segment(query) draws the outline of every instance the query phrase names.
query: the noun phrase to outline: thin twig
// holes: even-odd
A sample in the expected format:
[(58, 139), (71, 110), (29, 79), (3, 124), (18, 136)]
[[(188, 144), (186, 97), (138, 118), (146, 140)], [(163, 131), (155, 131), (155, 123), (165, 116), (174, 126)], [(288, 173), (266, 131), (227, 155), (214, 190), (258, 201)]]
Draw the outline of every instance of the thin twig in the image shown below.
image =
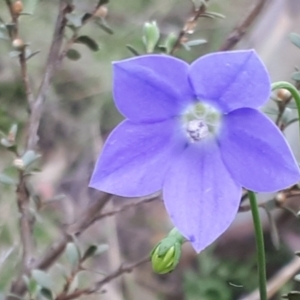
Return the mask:
[(24, 87), (25, 87), (26, 97), (29, 109), (31, 111), (34, 101), (34, 97), (31, 86), (29, 81), (29, 77), (28, 73), (27, 68), (26, 49), (24, 46), (19, 56), (19, 60), (21, 68), (22, 79)]
[(219, 50), (222, 51), (227, 51), (231, 49), (240, 41), (247, 31), (248, 29), (253, 23), (260, 13), (267, 2), (269, 0), (259, 0), (255, 7), (254, 8), (247, 16), (244, 21), (233, 30), (229, 35)]
[[(60, 64), (65, 57), (68, 51), (69, 51), (76, 40), (78, 36), (78, 30), (75, 30), (73, 34), (69, 40), (68, 40), (59, 57), (58, 62)], [(82, 25), (80, 26), (83, 26), (92, 20), (96, 17), (97, 12), (102, 5), (102, 1), (98, 1), (97, 5), (96, 5), (91, 13), (82, 21)]]
[[(17, 202), (20, 215), (20, 234), (23, 251), (22, 256), (22, 274), (27, 272), (32, 261), (32, 255), (34, 247), (34, 243), (32, 233), (32, 229), (33, 219), (30, 212), (29, 208), (29, 204), (30, 196), (26, 186), (26, 181), (23, 175), (23, 171), (19, 171), (19, 181), (16, 192), (17, 194)], [(21, 45), (19, 60), (21, 68), (21, 75), (24, 87), (26, 92), (26, 97), (29, 108), (33, 100), (33, 97), (28, 77), (26, 58), (25, 49), (25, 45)], [(19, 34), (19, 14), (16, 13), (13, 8), (13, 3), (9, 0), (5, 0), (6, 4), (9, 10), (12, 22), (14, 25), (13, 30), (10, 34), (11, 42), (18, 38)]]
[[(14, 12), (13, 9), (12, 3), (11, 0), (5, 0), (7, 6), (9, 10), (11, 18), (12, 18), (12, 22), (13, 24), (17, 25), (17, 17)], [(12, 40), (13, 39), (17, 37), (17, 32), (16, 30), (17, 26), (16, 25), (14, 30), (13, 29), (13, 34), (11, 36)]]
[(20, 182), (17, 188), (17, 201), (20, 214), (21, 214), (20, 219), (20, 234), (22, 245), (23, 245), (22, 264), (23, 269), (22, 272), (25, 273), (27, 272), (31, 263), (33, 250), (34, 246), (32, 234), (32, 227), (33, 219), (30, 212), (29, 207), (29, 195), (24, 178), (22, 172), (20, 174)]
[[(23, 45), (20, 50), (19, 61), (21, 68), (21, 75), (23, 83), (25, 90), (28, 106), (30, 109), (34, 101), (34, 97), (32, 91), (27, 70), (26, 51), (26, 45)], [(16, 14), (13, 9), (13, 5), (11, 1), (9, 0), (5, 0), (10, 13), (11, 19), (11, 21), (14, 25), (13, 30), (10, 34), (12, 44), (14, 40), (18, 39), (23, 40), (19, 38), (19, 14)]]
[(72, 8), (67, 0), (60, 0), (58, 17), (57, 18), (53, 37), (46, 65), (44, 76), (40, 87), (38, 93), (37, 97), (32, 107), (32, 111), (30, 116), (29, 125), (28, 139), (27, 144), (27, 149), (35, 149), (37, 144), (38, 140), (37, 132), (39, 127), (40, 121), (42, 114), (42, 107), (45, 100), (46, 94), (48, 90), (55, 71), (58, 65), (60, 53), (61, 48), (64, 35), (64, 31), (67, 23), (66, 14), (70, 12)]
[(169, 55), (173, 55), (176, 50), (180, 47), (186, 34), (194, 30), (197, 21), (201, 15), (205, 13), (207, 5), (206, 4), (207, 1), (202, 3), (199, 8), (196, 9), (194, 6), (193, 11), (193, 15), (186, 21), (184, 26), (179, 33), (175, 42), (174, 45), (170, 51)]
[(122, 264), (119, 268), (101, 280), (96, 283), (93, 288), (89, 288), (78, 290), (62, 298), (56, 298), (56, 300), (70, 300), (75, 299), (81, 296), (95, 293), (99, 291), (105, 284), (122, 275), (125, 273), (130, 273), (134, 269), (139, 266), (145, 263), (150, 261), (150, 258), (148, 254), (147, 256), (136, 262), (126, 265)]
[[(64, 234), (37, 260), (31, 265), (31, 269), (46, 269), (50, 267), (61, 255), (64, 251), (67, 244), (72, 238), (73, 235), (79, 236), (83, 232), (92, 224), (91, 220), (94, 220), (99, 213), (110, 199), (111, 195), (103, 193), (99, 200), (89, 206), (76, 223), (73, 224), (66, 229)], [(22, 295), (26, 291), (26, 287), (21, 276), (12, 286), (11, 293), (18, 295)]]
[(112, 216), (116, 214), (120, 213), (128, 209), (130, 209), (137, 206), (155, 201), (155, 200), (159, 200), (161, 198), (157, 195), (156, 195), (143, 199), (127, 204), (126, 204), (119, 208), (114, 210), (103, 213), (102, 213), (94, 219), (94, 222), (106, 217)]

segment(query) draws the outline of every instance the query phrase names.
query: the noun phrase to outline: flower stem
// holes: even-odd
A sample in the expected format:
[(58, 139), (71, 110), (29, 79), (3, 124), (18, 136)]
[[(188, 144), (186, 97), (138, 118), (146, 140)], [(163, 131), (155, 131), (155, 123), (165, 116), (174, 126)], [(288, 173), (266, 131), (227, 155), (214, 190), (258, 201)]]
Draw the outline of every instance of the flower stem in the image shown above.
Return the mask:
[(294, 99), (295, 100), (298, 112), (298, 118), (300, 122), (300, 96), (299, 92), (295, 86), (288, 82), (282, 81), (278, 81), (280, 82), (276, 82), (271, 85), (272, 91), (278, 89), (285, 89), (289, 91)]
[(248, 191), (249, 198), (251, 209), (254, 226), (256, 242), (257, 261), (258, 267), (259, 286), (260, 296), (260, 300), (267, 300), (266, 279), (266, 269), (265, 254), (264, 243), (263, 232), (260, 219), (258, 207), (256, 199), (255, 193), (251, 191)]

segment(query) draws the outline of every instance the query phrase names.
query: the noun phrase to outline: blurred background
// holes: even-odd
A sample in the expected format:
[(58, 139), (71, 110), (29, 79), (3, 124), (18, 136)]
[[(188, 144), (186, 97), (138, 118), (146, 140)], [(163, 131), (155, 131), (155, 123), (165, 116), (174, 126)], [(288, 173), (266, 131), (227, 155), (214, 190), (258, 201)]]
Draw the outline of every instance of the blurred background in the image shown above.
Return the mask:
[[(47, 98), (39, 132), (40, 139), (39, 146), (42, 157), (39, 165), (40, 171), (30, 179), (33, 198), (32, 213), (35, 218), (36, 256), (40, 255), (56, 238), (65, 224), (71, 224), (88, 204), (99, 197), (98, 192), (87, 188), (94, 163), (108, 134), (123, 119), (114, 107), (111, 91), (111, 62), (133, 56), (126, 46), (130, 45), (140, 53), (145, 53), (142, 37), (144, 22), (156, 20), (161, 32), (161, 41), (170, 33), (178, 34), (191, 13), (193, 5), (189, 0), (135, 0), (119, 1), (111, 0), (107, 6), (108, 12), (106, 22), (113, 33), (95, 23), (86, 24), (81, 32), (92, 37), (99, 44), (100, 50), (94, 53), (84, 45), (74, 45), (81, 57), (77, 60), (65, 59), (55, 76)], [(242, 299), (257, 287), (255, 248), (251, 215), (242, 212), (230, 229), (212, 246), (197, 256), (189, 245), (185, 244), (180, 265), (173, 273), (165, 275), (154, 275), (149, 263), (105, 286), (106, 293), (82, 297), (87, 299), (120, 300), (155, 300), (223, 300)], [(154, 245), (167, 234), (172, 227), (162, 202), (158, 200), (126, 210), (122, 213), (100, 220), (84, 233), (77, 242), (81, 249), (85, 249), (91, 244), (108, 244), (108, 251), (87, 261), (86, 266), (92, 272), (81, 272), (78, 286), (84, 286), (117, 268), (124, 261), (135, 261), (149, 253)], [(269, 0), (255, 17), (246, 34), (233, 49), (256, 49), (269, 70), (272, 81), (283, 80), (291, 81), (291, 75), (300, 64), (300, 49), (294, 46), (289, 39), (289, 32), (300, 33), (300, 0)], [(188, 51), (183, 47), (174, 54), (190, 62), (202, 55), (219, 49), (235, 27), (241, 24), (260, 1), (246, 0), (210, 0), (209, 10), (225, 15), (224, 19), (200, 18), (191, 39), (205, 39), (207, 43), (193, 47)], [(41, 51), (28, 61), (30, 80), (36, 91), (42, 77), (57, 14), (58, 1), (40, 0), (24, 0), (25, 11), (33, 15), (21, 16), (20, 27), (22, 38), (30, 45), (31, 51)], [(17, 140), (22, 150), (23, 132), (28, 116), (18, 61), (13, 55), (10, 42), (0, 38), (0, 130), (6, 134), (13, 123), (17, 123), (21, 129)], [(294, 258), (294, 252), (300, 249), (299, 221), (290, 211), (278, 209), (271, 211), (272, 217), (271, 227), (267, 214), (262, 211), (265, 228), (268, 274), (269, 278), (287, 266), (296, 271), (300, 266)], [(0, 185), (0, 293), (6, 293), (18, 267), (21, 255), (15, 188), (8, 183)], [(55, 280), (56, 289), (61, 288), (64, 274), (70, 267), (64, 255), (48, 272)], [(12, 167), (13, 155), (4, 148), (0, 148), (0, 171), (13, 177), (16, 173)], [(297, 122), (294, 122), (285, 132), (297, 157), (300, 158)], [(277, 284), (274, 299), (281, 299), (281, 295), (298, 286), (291, 278), (286, 284), (284, 279)], [(75, 11), (79, 14), (91, 11), (97, 1), (88, 0), (84, 1), (74, 0)], [(104, 209), (108, 211), (134, 200), (115, 197)], [(0, 1), (0, 18), (6, 21), (10, 20), (5, 1)], [(276, 117), (276, 102), (271, 102), (264, 110), (272, 117)], [(294, 196), (287, 205), (295, 211), (299, 210), (299, 197)], [(261, 202), (275, 195), (261, 195)], [(294, 115), (292, 102), (288, 118)], [(69, 37), (72, 31), (66, 31)], [(244, 298), (248, 300), (259, 298)]]

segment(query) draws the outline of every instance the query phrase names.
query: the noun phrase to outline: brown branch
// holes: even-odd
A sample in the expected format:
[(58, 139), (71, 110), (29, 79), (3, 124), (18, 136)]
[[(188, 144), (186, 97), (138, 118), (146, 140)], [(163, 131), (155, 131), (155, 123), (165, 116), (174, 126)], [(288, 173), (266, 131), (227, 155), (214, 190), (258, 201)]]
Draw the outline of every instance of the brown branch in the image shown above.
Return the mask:
[(30, 110), (31, 111), (33, 103), (34, 103), (34, 95), (33, 95), (31, 86), (29, 81), (29, 77), (27, 69), (27, 62), (25, 50), (27, 49), (24, 46), (19, 56), (19, 60), (21, 68), (21, 72), (23, 84), (25, 88), (27, 102)]
[(199, 8), (194, 7), (192, 16), (186, 21), (184, 26), (179, 33), (175, 42), (174, 45), (170, 51), (169, 55), (173, 55), (176, 50), (180, 47), (183, 41), (186, 34), (194, 30), (197, 21), (201, 16), (203, 14), (206, 12), (206, 3), (208, 0), (206, 2), (204, 1)]
[(243, 22), (234, 29), (229, 35), (219, 50), (222, 51), (227, 51), (233, 48), (242, 38), (246, 33), (248, 29), (253, 23), (260, 13), (267, 2), (269, 0), (259, 0), (255, 7), (254, 8), (248, 15)]
[(66, 296), (62, 297), (57, 297), (56, 300), (70, 300), (75, 299), (81, 296), (86, 295), (92, 294), (97, 292), (107, 283), (124, 274), (124, 273), (128, 273), (132, 272), (132, 270), (141, 265), (145, 263), (150, 261), (150, 258), (148, 254), (147, 256), (136, 262), (129, 264), (125, 265), (123, 264), (116, 270), (101, 280), (96, 283), (93, 288), (89, 288), (78, 290)]
[[(29, 193), (26, 186), (26, 181), (23, 175), (23, 171), (19, 170), (19, 181), (16, 192), (17, 196), (17, 200), (18, 208), (20, 215), (20, 235), (22, 247), (22, 274), (27, 273), (27, 272), (32, 261), (32, 255), (34, 247), (34, 244), (32, 232), (32, 225), (34, 221), (31, 215), (29, 207), (30, 197)], [(9, 10), (12, 21), (14, 25), (13, 31), (10, 34), (11, 41), (13, 46), (19, 46), (14, 44), (15, 39), (16, 40), (21, 43), (20, 45), (20, 51), (19, 60), (21, 68), (21, 75), (23, 83), (26, 93), (26, 98), (29, 108), (33, 100), (33, 96), (31, 90), (28, 77), (26, 58), (25, 49), (26, 51), (26, 46), (24, 45), (22, 40), (18, 38), (19, 34), (19, 14), (14, 7), (15, 3), (13, 3), (9, 0), (5, 0), (6, 4)]]
[(19, 61), (21, 68), (21, 75), (24, 88), (25, 88), (26, 98), (29, 107), (30, 109), (34, 101), (34, 98), (29, 80), (27, 69), (26, 52), (26, 45), (22, 43), (24, 42), (19, 37), (19, 13), (16, 13), (13, 8), (14, 3), (13, 3), (9, 0), (5, 0), (10, 13), (11, 19), (13, 21), (11, 21), (14, 25), (13, 30), (10, 34), (11, 41), (13, 46), (14, 41), (18, 41), (22, 44), (18, 50), (20, 53), (19, 57)]
[[(17, 25), (17, 20), (18, 19), (15, 13), (14, 13), (12, 4), (11, 0), (5, 0), (7, 6), (9, 10), (10, 15), (12, 19), (12, 23), (16, 25)], [(17, 37), (17, 32), (16, 30), (17, 26), (16, 26), (14, 30), (13, 29), (13, 33), (10, 37), (13, 39)]]
[[(78, 221), (71, 225), (66, 229), (64, 234), (49, 248), (41, 258), (36, 261), (32, 264), (30, 269), (46, 269), (50, 267), (61, 255), (64, 251), (67, 244), (72, 238), (73, 235), (79, 236), (83, 232), (92, 224), (95, 218), (103, 208), (112, 196), (103, 192), (99, 200), (89, 206), (86, 210), (81, 216)], [(11, 291), (12, 294), (21, 295), (26, 291), (26, 287), (23, 280), (22, 276), (13, 284)]]
[(45, 100), (46, 94), (48, 90), (55, 71), (58, 65), (60, 52), (63, 40), (65, 27), (66, 27), (67, 21), (65, 17), (67, 13), (71, 12), (73, 8), (72, 8), (67, 0), (60, 0), (58, 17), (57, 18), (53, 37), (46, 65), (44, 76), (35, 101), (32, 106), (32, 109), (29, 121), (29, 128), (27, 145), (27, 149), (35, 149), (37, 144), (38, 140), (37, 132), (39, 127), (40, 121), (42, 114), (42, 107)]
[(20, 172), (20, 182), (17, 188), (17, 200), (19, 211), (21, 215), (20, 220), (20, 233), (21, 241), (23, 246), (22, 263), (23, 273), (27, 272), (32, 261), (32, 256), (34, 245), (32, 234), (32, 227), (33, 219), (30, 212), (29, 207), (29, 200), (30, 198), (22, 172)]

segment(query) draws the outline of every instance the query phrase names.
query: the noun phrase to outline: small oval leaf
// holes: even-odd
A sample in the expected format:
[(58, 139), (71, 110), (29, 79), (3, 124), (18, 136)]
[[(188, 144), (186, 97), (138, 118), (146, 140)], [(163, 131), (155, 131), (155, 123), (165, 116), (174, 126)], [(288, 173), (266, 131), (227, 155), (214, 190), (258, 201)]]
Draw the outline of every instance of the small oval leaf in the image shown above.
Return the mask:
[(203, 39), (198, 39), (196, 40), (192, 40), (185, 43), (187, 46), (191, 47), (201, 45), (207, 43), (207, 41)]
[(300, 72), (294, 72), (292, 75), (292, 79), (296, 81), (300, 81)]
[(95, 41), (91, 38), (89, 36), (83, 35), (85, 36), (79, 36), (75, 41), (75, 43), (83, 44), (85, 45), (91, 50), (95, 52), (99, 50), (99, 47), (96, 41)]
[(50, 275), (45, 272), (41, 270), (35, 269), (36, 270), (32, 270), (31, 274), (34, 280), (43, 288), (45, 288), (51, 290), (53, 286), (53, 283), (51, 278)]
[(66, 250), (66, 254), (69, 261), (73, 268), (76, 268), (78, 266), (80, 259), (80, 253), (78, 247), (73, 243), (71, 242), (67, 244)]
[(78, 51), (74, 49), (69, 49), (66, 54), (67, 57), (71, 60), (72, 60), (76, 61), (80, 59), (81, 57), (80, 53)]
[(128, 44), (126, 46), (129, 51), (135, 56), (139, 56), (140, 54), (134, 47)]
[(40, 291), (40, 294), (45, 298), (49, 300), (53, 300), (53, 296), (52, 291), (46, 288), (42, 288)]
[(296, 33), (291, 33), (290, 32), (289, 37), (291, 41), (296, 47), (300, 48), (300, 35)]
[(101, 29), (107, 33), (112, 35), (114, 33), (110, 26), (102, 19), (101, 21), (96, 22), (96, 23)]

